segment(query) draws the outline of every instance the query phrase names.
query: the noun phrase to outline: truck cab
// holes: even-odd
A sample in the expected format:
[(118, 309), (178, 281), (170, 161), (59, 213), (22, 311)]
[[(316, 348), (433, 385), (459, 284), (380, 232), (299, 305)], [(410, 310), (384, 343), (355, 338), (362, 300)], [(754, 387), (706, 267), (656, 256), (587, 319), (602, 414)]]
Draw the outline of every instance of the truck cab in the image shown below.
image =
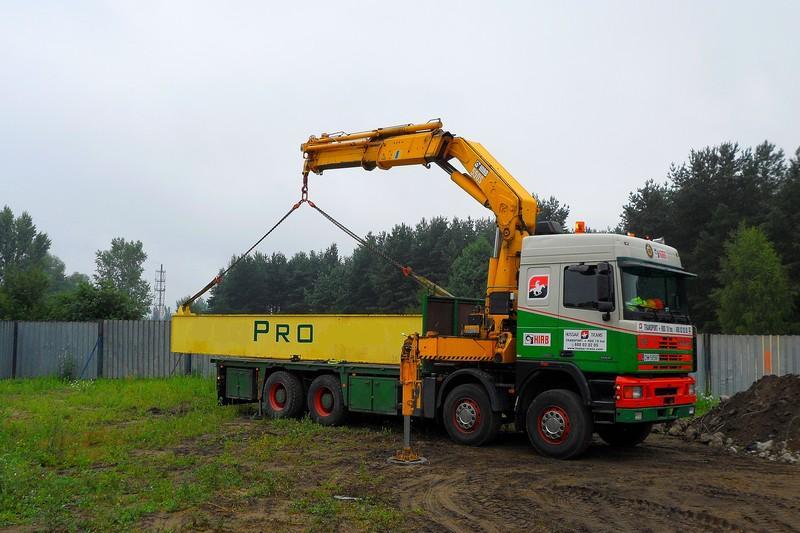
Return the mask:
[[(696, 397), (694, 380), (688, 374), (696, 369), (694, 344), (695, 336), (688, 314), (685, 282), (694, 275), (683, 269), (677, 249), (661, 243), (625, 235), (577, 233), (529, 236), (523, 240), (518, 292), (516, 386), (518, 391), (539, 390), (555, 376), (554, 371), (571, 376), (592, 416), (595, 429), (603, 436), (603, 432), (632, 432), (634, 427), (646, 435), (652, 423), (693, 415)], [(558, 419), (543, 436), (558, 444), (558, 428), (570, 424), (557, 409), (550, 416)]]

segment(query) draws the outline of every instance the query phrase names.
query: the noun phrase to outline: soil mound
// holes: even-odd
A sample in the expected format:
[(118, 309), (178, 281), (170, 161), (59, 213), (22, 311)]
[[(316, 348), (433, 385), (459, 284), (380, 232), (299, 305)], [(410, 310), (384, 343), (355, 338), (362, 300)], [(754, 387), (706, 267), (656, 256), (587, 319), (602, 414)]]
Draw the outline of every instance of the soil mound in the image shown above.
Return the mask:
[(746, 451), (767, 458), (796, 462), (800, 459), (800, 375), (786, 375), (781, 377), (770, 375), (760, 379), (747, 390), (739, 393), (721, 403), (703, 416), (669, 429), (671, 435), (681, 435), (690, 440), (698, 440), (715, 447), (726, 448), (733, 452)]

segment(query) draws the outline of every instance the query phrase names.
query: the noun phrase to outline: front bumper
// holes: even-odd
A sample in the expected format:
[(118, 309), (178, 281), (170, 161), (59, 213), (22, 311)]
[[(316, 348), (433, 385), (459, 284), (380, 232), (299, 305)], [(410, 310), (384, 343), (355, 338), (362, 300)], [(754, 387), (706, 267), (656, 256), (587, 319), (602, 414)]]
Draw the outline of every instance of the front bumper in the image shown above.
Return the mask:
[(648, 408), (616, 409), (615, 414), (615, 423), (621, 423), (660, 422), (669, 421), (694, 415), (695, 409), (694, 405), (677, 406), (660, 408)]
[[(615, 421), (626, 423), (666, 421), (694, 415), (696, 398), (694, 387), (695, 382), (693, 378), (688, 376), (678, 377), (659, 377), (649, 378), (625, 376), (618, 376), (615, 385)], [(634, 398), (631, 393), (635, 389), (640, 393)]]

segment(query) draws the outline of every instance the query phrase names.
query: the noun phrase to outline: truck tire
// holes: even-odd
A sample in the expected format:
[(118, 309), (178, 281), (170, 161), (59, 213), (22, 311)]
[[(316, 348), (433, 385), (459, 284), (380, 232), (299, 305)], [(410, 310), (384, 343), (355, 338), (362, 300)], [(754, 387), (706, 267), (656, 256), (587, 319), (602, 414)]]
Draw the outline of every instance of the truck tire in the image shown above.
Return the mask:
[(583, 453), (591, 442), (593, 422), (589, 411), (583, 404), (579, 395), (572, 391), (564, 389), (554, 389), (543, 392), (534, 398), (526, 412), (526, 431), (533, 446), (541, 455), (562, 459), (570, 459)]
[(464, 384), (456, 387), (447, 395), (443, 407), (442, 416), (445, 427), (451, 439), (456, 443), (474, 446), (478, 446), (488, 443), (497, 436), (501, 423), (501, 414), (492, 411), (489, 397), (482, 386), (474, 384)]
[(339, 379), (332, 375), (327, 374), (316, 377), (312, 382), (308, 391), (307, 401), (310, 417), (319, 424), (331, 426), (340, 424), (344, 421), (347, 412), (345, 408), (343, 395)]
[(598, 426), (596, 430), (601, 439), (611, 446), (622, 447), (633, 447), (643, 442), (650, 434), (652, 427), (651, 423), (627, 423), (623, 424), (617, 424)]
[(262, 405), (263, 411), (269, 418), (288, 418), (300, 416), (304, 409), (304, 402), (303, 385), (299, 378), (293, 374), (285, 371), (276, 371), (269, 375), (265, 383), (262, 398)]

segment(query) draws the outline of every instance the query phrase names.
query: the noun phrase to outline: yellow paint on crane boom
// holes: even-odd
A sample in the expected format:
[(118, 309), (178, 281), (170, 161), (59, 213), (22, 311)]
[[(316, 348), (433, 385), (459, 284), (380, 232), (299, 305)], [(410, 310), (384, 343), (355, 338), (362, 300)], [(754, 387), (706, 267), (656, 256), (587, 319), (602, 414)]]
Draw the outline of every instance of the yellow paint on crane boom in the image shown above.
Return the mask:
[(402, 345), (406, 336), (420, 331), (422, 324), (421, 315), (280, 315), (177, 315), (172, 317), (171, 348), (172, 352), (222, 356), (336, 362), (365, 363), (399, 365)]

